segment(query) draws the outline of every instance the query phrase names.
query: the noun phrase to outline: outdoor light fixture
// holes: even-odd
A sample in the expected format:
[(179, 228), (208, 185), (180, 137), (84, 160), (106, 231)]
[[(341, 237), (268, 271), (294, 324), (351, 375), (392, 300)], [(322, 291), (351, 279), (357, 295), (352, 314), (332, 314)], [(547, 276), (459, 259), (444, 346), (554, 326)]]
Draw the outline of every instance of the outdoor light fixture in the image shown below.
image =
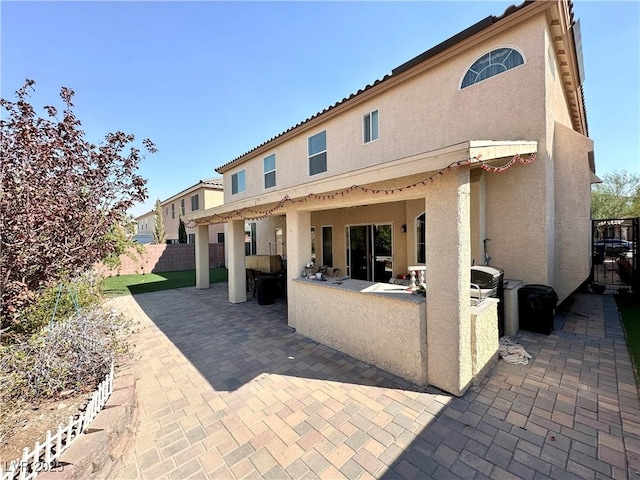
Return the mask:
[(406, 233), (407, 229), (407, 228), (406, 224), (403, 224), (400, 229), (401, 233)]

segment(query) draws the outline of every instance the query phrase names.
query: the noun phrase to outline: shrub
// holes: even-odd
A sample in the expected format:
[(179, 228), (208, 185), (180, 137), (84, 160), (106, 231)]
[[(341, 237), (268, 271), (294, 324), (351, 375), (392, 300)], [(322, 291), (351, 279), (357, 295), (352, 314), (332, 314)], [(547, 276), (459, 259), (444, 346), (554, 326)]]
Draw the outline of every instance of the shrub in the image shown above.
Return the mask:
[(98, 308), (82, 310), (63, 322), (53, 323), (25, 341), (0, 347), (0, 383), (2, 387), (0, 394), (0, 405), (7, 405), (19, 400), (28, 402), (38, 400), (54, 398), (62, 392), (72, 391), (79, 393), (92, 390), (102, 379), (109, 369), (111, 363), (117, 356), (127, 354), (129, 350), (128, 337), (132, 329), (132, 323), (114, 310), (109, 311)]
[(52, 321), (63, 321), (84, 308), (95, 306), (101, 301), (101, 280), (92, 272), (88, 272), (75, 278), (61, 281), (35, 294), (34, 302), (23, 310), (17, 320), (10, 328), (11, 334), (5, 340), (15, 339), (20, 336), (35, 334)]

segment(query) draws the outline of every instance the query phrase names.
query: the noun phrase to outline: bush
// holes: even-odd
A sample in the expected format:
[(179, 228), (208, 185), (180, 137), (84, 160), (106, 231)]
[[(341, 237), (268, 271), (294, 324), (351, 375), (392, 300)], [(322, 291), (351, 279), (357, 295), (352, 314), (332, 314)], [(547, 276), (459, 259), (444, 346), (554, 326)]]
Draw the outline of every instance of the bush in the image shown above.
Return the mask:
[(10, 327), (10, 334), (5, 340), (11, 339), (15, 340), (17, 337), (36, 334), (51, 321), (63, 321), (84, 308), (95, 306), (101, 301), (101, 281), (93, 272), (88, 272), (75, 278), (62, 281), (37, 293), (33, 303), (24, 309), (18, 317), (16, 322)]
[(19, 400), (28, 402), (38, 400), (54, 398), (62, 392), (72, 391), (79, 393), (92, 390), (105, 376), (116, 356), (129, 353), (127, 337), (131, 332), (132, 323), (114, 310), (109, 311), (96, 308), (79, 312), (63, 322), (54, 323), (32, 336), (29, 340), (0, 347), (0, 404), (5, 405)]

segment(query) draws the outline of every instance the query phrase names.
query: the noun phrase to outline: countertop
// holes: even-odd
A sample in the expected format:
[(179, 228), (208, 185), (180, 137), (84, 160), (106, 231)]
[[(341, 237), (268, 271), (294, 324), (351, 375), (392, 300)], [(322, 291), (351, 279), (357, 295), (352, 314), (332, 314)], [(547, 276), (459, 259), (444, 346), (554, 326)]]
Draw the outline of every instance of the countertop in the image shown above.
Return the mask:
[(407, 287), (385, 283), (370, 282), (368, 281), (351, 279), (344, 277), (328, 278), (324, 281), (300, 277), (293, 280), (295, 282), (315, 285), (320, 287), (331, 288), (347, 291), (356, 292), (360, 294), (377, 296), (414, 303), (424, 303), (426, 299), (421, 295), (416, 295), (409, 291)]

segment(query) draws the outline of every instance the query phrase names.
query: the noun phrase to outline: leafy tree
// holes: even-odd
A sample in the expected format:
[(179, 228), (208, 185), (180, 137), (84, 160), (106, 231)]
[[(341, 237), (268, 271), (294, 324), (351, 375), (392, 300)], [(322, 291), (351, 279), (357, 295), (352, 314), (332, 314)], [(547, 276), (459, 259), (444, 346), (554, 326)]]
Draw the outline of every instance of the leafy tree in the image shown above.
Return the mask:
[(179, 218), (178, 239), (178, 243), (186, 243), (188, 242), (187, 237), (186, 228), (184, 223), (181, 217)]
[(103, 242), (109, 242), (111, 247), (109, 253), (101, 260), (108, 268), (115, 269), (121, 266), (121, 256), (125, 255), (135, 261), (140, 261), (141, 257), (144, 252), (144, 246), (132, 240), (131, 236), (127, 234), (126, 230), (131, 225), (128, 223), (124, 225), (118, 224), (113, 225), (103, 238)]
[[(33, 301), (34, 293), (67, 277), (82, 272), (114, 251), (118, 245), (108, 237), (116, 225), (122, 225), (128, 209), (147, 197), (145, 180), (136, 173), (143, 154), (133, 144), (135, 136), (121, 132), (109, 133), (98, 146), (88, 141), (73, 111), (73, 90), (63, 87), (59, 93), (64, 106), (61, 116), (53, 105), (44, 107), (45, 117), (40, 117), (28, 100), (35, 82), (27, 79), (17, 92), (15, 101), (0, 98), (0, 151), (2, 155), (0, 166), (0, 331), (20, 321), (20, 311)], [(152, 142), (145, 139), (142, 143), (146, 151), (152, 153), (156, 151)]]
[(591, 219), (598, 219), (634, 217), (640, 216), (640, 174), (632, 173), (623, 170), (621, 171), (613, 171), (602, 175), (603, 182), (592, 187), (592, 200)]
[(155, 222), (153, 236), (153, 244), (164, 244), (166, 241), (166, 229), (163, 220), (161, 203), (158, 198), (155, 203)]

